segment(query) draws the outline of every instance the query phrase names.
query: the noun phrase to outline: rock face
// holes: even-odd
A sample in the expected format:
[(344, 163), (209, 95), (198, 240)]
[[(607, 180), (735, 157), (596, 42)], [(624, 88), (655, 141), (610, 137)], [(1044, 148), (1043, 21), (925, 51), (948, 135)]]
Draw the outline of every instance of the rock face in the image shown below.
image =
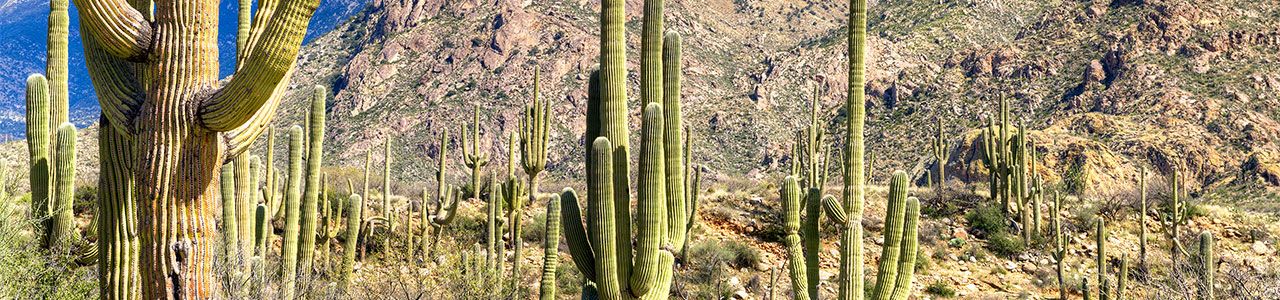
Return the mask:
[[(986, 181), (975, 151), (978, 124), (995, 110), (995, 98), (1010, 98), (1015, 114), (1029, 123), (1032, 140), (1043, 155), (1038, 172), (1054, 183), (1083, 173), (1087, 189), (1102, 193), (1131, 180), (1133, 172), (1145, 165), (1160, 174), (1178, 165), (1194, 187), (1249, 180), (1277, 184), (1276, 141), (1280, 141), (1280, 76), (1252, 68), (1273, 61), (1280, 21), (1264, 17), (1271, 5), (1232, 5), (1240, 0), (1217, 1), (1150, 0), (1097, 3), (1084, 10), (1075, 1), (1051, 5), (954, 6), (925, 1), (885, 1), (874, 6), (867, 51), (867, 147), (877, 155), (871, 181), (879, 184), (893, 169), (920, 170), (932, 160), (922, 160), (935, 120), (943, 118), (952, 153), (947, 174), (965, 181)], [(446, 126), (456, 132), (475, 106), (481, 109), (481, 142), (492, 153), (505, 153), (506, 137), (518, 125), (519, 105), (531, 99), (533, 69), (542, 70), (542, 96), (551, 100), (557, 131), (552, 131), (549, 170), (555, 174), (576, 175), (581, 167), (587, 77), (598, 62), (598, 1), (459, 0), (373, 0), (368, 10), (306, 47), (294, 78), (293, 89), (318, 83), (333, 85), (330, 157), (336, 165), (356, 165), (366, 152), (394, 132), (398, 157), (421, 157), (435, 147), (437, 133)], [(696, 141), (692, 159), (732, 176), (776, 174), (788, 168), (795, 131), (808, 122), (806, 110), (815, 93), (830, 136), (842, 138), (847, 79), (844, 27), (847, 3), (816, 0), (702, 1), (667, 1), (667, 28), (684, 34), (684, 116)], [(643, 1), (627, 1), (631, 109), (638, 114), (638, 23)], [(431, 167), (414, 159), (396, 159), (402, 177), (427, 179)], [(281, 127), (301, 121), (299, 104), (282, 105)], [(936, 11), (940, 23), (919, 24), (915, 11)], [(495, 164), (504, 163), (505, 155), (495, 155)], [(1133, 18), (1114, 18), (1118, 10)], [(638, 131), (638, 116), (630, 124)]]

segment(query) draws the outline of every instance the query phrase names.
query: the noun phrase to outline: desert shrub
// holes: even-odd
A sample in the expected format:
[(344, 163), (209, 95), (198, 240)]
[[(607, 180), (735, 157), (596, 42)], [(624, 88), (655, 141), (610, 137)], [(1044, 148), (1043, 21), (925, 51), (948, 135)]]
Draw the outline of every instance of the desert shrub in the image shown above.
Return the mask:
[(73, 211), (77, 214), (91, 213), (95, 206), (96, 208), (97, 194), (97, 187), (93, 185), (85, 185), (75, 187), (73, 205)]
[(761, 260), (761, 256), (758, 250), (750, 246), (737, 241), (729, 240), (721, 241), (719, 240), (709, 239), (704, 241), (691, 245), (690, 255), (692, 256), (691, 260), (697, 261), (697, 259), (705, 258), (725, 263), (727, 266), (735, 268), (752, 268), (759, 264)]
[[(5, 266), (0, 269), (0, 299), (94, 299), (98, 296), (96, 272), (93, 267), (81, 267), (74, 264), (73, 260), (77, 254), (68, 252), (52, 253), (40, 249), (38, 240), (33, 236), (25, 232), (37, 224), (33, 220), (16, 217), (10, 222), (0, 222), (0, 265)], [(14, 214), (21, 215), (22, 211)]]
[(970, 211), (966, 216), (969, 226), (980, 230), (990, 235), (1006, 232), (1009, 226), (1005, 223), (1005, 218), (1003, 210), (998, 203), (993, 202), (976, 208)]
[(947, 282), (941, 281), (936, 281), (926, 286), (925, 292), (940, 297), (947, 297), (947, 298), (956, 296), (956, 290), (950, 286)]
[(540, 242), (544, 240), (544, 236), (546, 232), (546, 212), (535, 214), (531, 220), (524, 221), (522, 225), (521, 239), (522, 239), (526, 242)]
[(1025, 245), (1023, 239), (1017, 235), (1003, 232), (995, 234), (992, 234), (988, 240), (987, 248), (998, 255), (1006, 256), (1019, 253), (1025, 250)]

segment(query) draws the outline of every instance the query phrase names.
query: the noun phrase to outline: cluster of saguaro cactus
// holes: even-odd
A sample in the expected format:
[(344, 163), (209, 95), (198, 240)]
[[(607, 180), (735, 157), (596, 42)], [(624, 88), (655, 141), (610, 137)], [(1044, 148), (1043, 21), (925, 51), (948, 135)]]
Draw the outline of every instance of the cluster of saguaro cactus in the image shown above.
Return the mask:
[(684, 195), (687, 181), (679, 180), (685, 170), (678, 159), (670, 161), (669, 153), (679, 158), (681, 144), (679, 118), (679, 54), (679, 38), (673, 33), (663, 34), (663, 0), (645, 0), (641, 46), (641, 102), (646, 103), (642, 113), (637, 210), (635, 223), (637, 234), (633, 253), (629, 182), (629, 151), (625, 85), (624, 2), (619, 0), (607, 0), (602, 3), (601, 66), (598, 78), (593, 78), (593, 93), (589, 96), (586, 139), (593, 142), (587, 150), (588, 208), (590, 217), (584, 229), (574, 192), (568, 190), (561, 198), (564, 217), (563, 225), (574, 262), (590, 281), (584, 291), (586, 297), (598, 296), (607, 299), (665, 299), (669, 296), (675, 254), (684, 244), (689, 216)]
[(1017, 143), (1020, 139), (1015, 135), (1022, 135), (1022, 131), (1011, 133), (1013, 125), (1010, 116), (1008, 100), (1002, 97), (999, 101), (999, 109), (998, 114), (999, 124), (996, 123), (996, 118), (988, 118), (988, 125), (983, 134), (984, 139), (982, 160), (989, 173), (992, 199), (999, 198), (1003, 209), (1007, 212), (1015, 197), (1020, 197), (1018, 184), (1022, 182), (1018, 169), (1020, 161), (1025, 161), (1022, 151), (1024, 143)]
[[(915, 262), (918, 251), (918, 237), (919, 201), (913, 197), (907, 198), (908, 176), (904, 171), (896, 171), (892, 176), (886, 212), (883, 251), (876, 275), (877, 279), (872, 290), (872, 299), (906, 300), (909, 296), (914, 278)], [(851, 233), (861, 233), (861, 220), (855, 221), (847, 208), (833, 197), (824, 197), (823, 202), (824, 209), (831, 219), (841, 226), (842, 236)], [(861, 265), (845, 265), (847, 258), (842, 256), (841, 271), (861, 273)], [(854, 284), (846, 281), (848, 277), (840, 277), (841, 291), (849, 293), (862, 292), (853, 290), (843, 291)], [(858, 297), (850, 294), (839, 294), (839, 298), (854, 299)], [(861, 236), (848, 238), (861, 240)]]
[(827, 166), (832, 155), (826, 155), (825, 131), (818, 116), (819, 106), (819, 94), (816, 87), (811, 101), (810, 114), (810, 124), (797, 136), (797, 140), (793, 146), (795, 161), (792, 165), (792, 176), (799, 176), (802, 191), (812, 187), (820, 188), (826, 183), (828, 175)]
[[(811, 188), (806, 190), (802, 200), (797, 179), (793, 176), (788, 176), (785, 181), (782, 189), (781, 196), (784, 212), (784, 225), (787, 235), (785, 240), (789, 262), (789, 272), (795, 299), (817, 299), (818, 269), (817, 253), (822, 252), (817, 248), (820, 243), (818, 232), (819, 219), (821, 215), (819, 195), (821, 191), (817, 188)], [(802, 207), (808, 208), (802, 237), (800, 214)]]
[[(516, 169), (517, 163), (516, 156), (518, 152), (517, 144), (519, 138), (516, 132), (512, 132), (508, 140), (508, 156), (507, 181), (502, 184), (499, 190), (503, 202), (502, 206), (508, 217), (504, 224), (509, 230), (511, 249), (513, 250), (512, 265), (513, 274), (510, 282), (515, 293), (514, 298), (519, 298), (518, 291), (520, 278), (521, 246), (520, 237), (522, 233), (522, 224), (523, 208), (528, 194), (524, 182), (517, 177)], [(500, 244), (501, 237), (497, 240)]]

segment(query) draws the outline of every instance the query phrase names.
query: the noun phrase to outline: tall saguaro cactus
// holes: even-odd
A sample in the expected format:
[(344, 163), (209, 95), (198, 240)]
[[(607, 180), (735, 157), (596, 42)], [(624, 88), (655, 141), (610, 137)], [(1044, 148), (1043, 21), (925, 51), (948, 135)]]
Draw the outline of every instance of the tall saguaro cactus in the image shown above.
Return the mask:
[(323, 144), (325, 132), (326, 111), (325, 104), (327, 93), (325, 87), (317, 85), (311, 98), (307, 142), (308, 152), (306, 156), (306, 182), (301, 212), (302, 222), (300, 236), (299, 252), (300, 270), (301, 274), (309, 274), (312, 270), (314, 253), (316, 248), (317, 228), (317, 206), (323, 198), (320, 188), (323, 183), (321, 179), (323, 155)]
[(288, 166), (288, 178), (286, 184), (286, 196), (283, 208), (285, 212), (284, 235), (282, 239), (282, 298), (289, 299), (294, 296), (295, 286), (297, 275), (298, 245), (301, 216), (301, 194), (303, 175), (302, 155), (304, 150), (303, 129), (296, 125), (290, 128), (290, 140)]
[(1066, 299), (1066, 291), (1064, 266), (1066, 257), (1066, 240), (1062, 233), (1061, 212), (1061, 198), (1058, 192), (1055, 191), (1052, 212), (1053, 217), (1051, 226), (1054, 228), (1054, 249), (1052, 253), (1056, 266), (1056, 274), (1058, 278), (1058, 286), (1060, 293), (1060, 299)]
[(347, 290), (352, 281), (351, 276), (354, 266), (357, 241), (361, 227), (361, 222), (358, 216), (362, 215), (363, 201), (361, 195), (351, 195), (348, 201), (348, 219), (346, 222), (346, 228), (343, 249), (343, 260), (339, 277), (339, 285), (341, 290)]
[[(154, 2), (106, 0), (75, 0), (88, 69), (96, 91), (109, 91), (110, 97), (97, 97), (108, 124), (130, 139), (138, 156), (133, 163), (138, 208), (139, 264), (143, 298), (195, 299), (213, 297), (212, 258), (214, 241), (218, 168), (226, 159), (244, 151), (272, 120), (290, 76), (306, 27), (319, 0), (263, 1), (250, 24), (243, 62), (230, 80), (219, 81), (217, 58), (218, 0)], [(65, 90), (65, 66), (54, 66), (50, 74), (58, 90)], [(55, 119), (64, 108), (59, 103), (65, 92), (54, 92)], [(65, 39), (49, 43), (57, 53), (65, 53)], [(64, 34), (61, 19), (51, 34)], [(54, 1), (51, 6), (60, 10), (67, 1)], [(50, 18), (65, 19), (60, 13)], [(51, 59), (52, 64), (66, 59)]]
[(479, 140), (480, 136), (479, 105), (476, 104), (473, 111), (471, 138), (468, 138), (465, 124), (461, 131), (464, 159), (465, 165), (472, 170), (472, 186), (473, 198), (479, 200), (481, 191), (480, 180), (480, 171), (489, 163), (489, 154), (484, 148)]
[(1106, 276), (1107, 276), (1107, 265), (1108, 261), (1106, 249), (1107, 232), (1105, 225), (1105, 221), (1103, 218), (1099, 218), (1097, 224), (1097, 232), (1095, 236), (1097, 247), (1097, 262), (1098, 274), (1099, 298), (1103, 300), (1109, 300), (1111, 295), (1110, 286)]
[(1187, 209), (1188, 205), (1185, 200), (1181, 198), (1180, 189), (1181, 182), (1178, 169), (1175, 165), (1171, 170), (1169, 177), (1170, 194), (1170, 208), (1167, 216), (1162, 220), (1169, 236), (1171, 244), (1170, 249), (1172, 262), (1176, 266), (1181, 256), (1186, 255), (1186, 251), (1183, 246), (1180, 240), (1180, 227), (1188, 222)]
[(1139, 234), (1139, 271), (1146, 275), (1147, 269), (1146, 253), (1147, 251), (1147, 226), (1146, 221), (1148, 209), (1147, 198), (1147, 189), (1146, 184), (1147, 170), (1144, 166), (1139, 173), (1139, 191), (1140, 203), (1139, 220), (1138, 224), (1140, 229)]
[(98, 269), (101, 299), (124, 300), (139, 299), (140, 295), (138, 276), (138, 239), (134, 232), (137, 220), (134, 198), (133, 178), (128, 169), (136, 155), (131, 147), (131, 142), (108, 124), (106, 117), (99, 119), (102, 125), (99, 129), (99, 160), (100, 172), (98, 180), (98, 212), (101, 216), (97, 224), (98, 242)]
[(424, 257), (429, 261), (438, 247), (443, 233), (445, 229), (452, 221), (456, 216), (456, 210), (461, 197), (457, 187), (446, 184), (444, 180), (447, 168), (447, 164), (449, 137), (448, 128), (442, 130), (439, 144), (440, 148), (439, 161), (438, 169), (436, 178), (437, 184), (437, 194), (436, 209), (430, 221), (430, 225), (434, 232), (431, 239), (431, 248), (426, 251)]
[[(547, 158), (547, 142), (549, 131), (549, 106), (539, 94), (540, 86), (540, 70), (535, 70), (533, 97), (532, 102), (526, 106), (524, 116), (521, 120), (520, 129), (521, 165), (529, 181), (527, 193), (528, 197), (527, 203), (536, 203), (539, 184), (540, 175), (545, 167)], [(519, 290), (521, 257), (520, 226), (519, 205), (513, 205), (512, 209), (513, 213), (512, 218), (513, 233), (512, 237), (513, 249), (515, 253), (513, 271), (515, 275), (515, 299), (520, 298)], [(512, 204), (519, 204), (517, 200), (511, 199)], [(554, 285), (554, 272), (550, 280)], [(547, 290), (545, 286), (541, 291), (545, 294)], [(547, 227), (547, 231), (552, 231), (551, 227)]]
[[(816, 213), (812, 210), (808, 211), (804, 229), (803, 236), (801, 236), (801, 228), (800, 212), (804, 206), (811, 208), (820, 208), (819, 191), (816, 187), (808, 189), (802, 202), (798, 180), (792, 176), (785, 179), (781, 194), (784, 213), (784, 227), (787, 233), (785, 244), (788, 256), (789, 274), (791, 279), (794, 298), (803, 300), (818, 299), (817, 290), (818, 279), (817, 274), (819, 267), (817, 257), (819, 241), (817, 226), (821, 211)], [(809, 225), (815, 225), (811, 229)]]
[(865, 72), (867, 0), (850, 0), (850, 17), (847, 34), (848, 56), (848, 89), (845, 107), (849, 114), (846, 123), (846, 157), (844, 161), (844, 180), (843, 201), (837, 212), (843, 213), (847, 220), (841, 233), (840, 252), (840, 263), (838, 279), (838, 300), (860, 299), (863, 292), (864, 275), (861, 269), (863, 265), (862, 240), (862, 229), (861, 225), (865, 192), (866, 171), (863, 161), (865, 149), (864, 133), (865, 111)]

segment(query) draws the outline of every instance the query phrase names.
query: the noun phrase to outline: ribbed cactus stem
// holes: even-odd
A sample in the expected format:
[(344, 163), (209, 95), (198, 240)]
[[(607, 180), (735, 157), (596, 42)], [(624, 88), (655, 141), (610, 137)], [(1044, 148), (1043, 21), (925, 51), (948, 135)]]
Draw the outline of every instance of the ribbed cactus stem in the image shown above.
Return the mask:
[(556, 299), (556, 273), (559, 263), (559, 256), (558, 251), (560, 231), (560, 214), (561, 200), (558, 195), (552, 195), (547, 202), (545, 227), (543, 250), (543, 266), (540, 284), (540, 300), (552, 300)]
[(317, 234), (317, 206), (321, 200), (320, 190), (323, 155), (323, 145), (325, 133), (326, 110), (325, 106), (326, 102), (327, 92), (325, 87), (317, 85), (314, 89), (310, 110), (309, 122), (308, 145), (306, 176), (307, 181), (301, 213), (302, 219), (299, 250), (300, 272), (308, 275), (312, 270)]
[[(685, 177), (688, 171), (687, 150), (688, 145), (683, 135), (685, 128), (682, 120), (681, 85), (681, 35), (677, 32), (669, 31), (664, 35), (663, 48), (663, 86), (664, 92), (662, 105), (664, 126), (663, 144), (665, 163), (665, 175), (667, 203), (667, 243), (676, 247), (682, 247), (688, 237), (688, 230), (686, 226), (691, 216), (688, 211), (688, 182)], [(682, 248), (675, 248), (674, 251), (681, 252)]]
[[(283, 213), (280, 208), (283, 198), (278, 189), (279, 182), (277, 180), (277, 175), (275, 167), (275, 127), (268, 128), (267, 139), (266, 154), (261, 166), (265, 173), (264, 178), (265, 184), (262, 188), (262, 197), (265, 203), (268, 205), (270, 220), (277, 220), (283, 218)], [(269, 237), (268, 243), (272, 243), (273, 237)]]
[(644, 110), (642, 129), (637, 206), (638, 210), (636, 222), (638, 232), (634, 265), (629, 283), (630, 293), (635, 297), (643, 296), (653, 288), (658, 276), (658, 256), (666, 228), (665, 161), (662, 143), (663, 135), (663, 117), (661, 104), (651, 102)]
[(1055, 259), (1056, 269), (1056, 274), (1058, 278), (1058, 285), (1060, 292), (1060, 299), (1066, 299), (1066, 291), (1064, 267), (1066, 241), (1062, 233), (1061, 216), (1061, 199), (1059, 193), (1055, 190), (1054, 197), (1054, 201), (1052, 211), (1052, 226), (1054, 229), (1054, 235), (1055, 241), (1053, 254)]
[[(809, 267), (806, 261), (806, 254), (801, 244), (800, 225), (801, 198), (796, 176), (789, 176), (785, 179), (780, 195), (783, 207), (784, 227), (786, 234), (784, 241), (787, 253), (790, 280), (792, 285), (793, 297), (798, 300), (808, 300), (813, 299), (808, 291), (809, 283), (809, 277), (806, 272)], [(809, 200), (811, 206), (818, 201)]]
[(1105, 219), (1098, 218), (1096, 238), (1097, 250), (1098, 284), (1100, 293), (1099, 298), (1103, 300), (1107, 300), (1110, 299), (1110, 288), (1106, 279), (1107, 273), (1107, 265), (1108, 261), (1106, 249), (1107, 232), (1105, 226)]
[(359, 195), (351, 195), (347, 207), (349, 217), (346, 223), (346, 230), (343, 245), (343, 261), (339, 278), (340, 290), (348, 290), (351, 283), (351, 275), (353, 271), (355, 259), (355, 255), (358, 237), (361, 230), (360, 220), (356, 217), (362, 215), (363, 205), (363, 198)]
[(1125, 293), (1127, 288), (1128, 276), (1129, 273), (1128, 266), (1127, 254), (1122, 256), (1118, 273), (1116, 274), (1117, 280), (1117, 288), (1115, 292), (1116, 298), (1119, 300), (1125, 300)]
[(805, 194), (806, 199), (803, 203), (806, 213), (802, 236), (803, 240), (803, 247), (809, 251), (804, 251), (805, 270), (805, 274), (808, 278), (806, 281), (807, 285), (803, 289), (808, 295), (808, 299), (818, 300), (818, 287), (820, 272), (819, 254), (821, 245), (820, 232), (820, 225), (822, 213), (821, 202), (821, 188), (814, 188), (809, 188)]
[(394, 233), (397, 227), (396, 225), (393, 205), (390, 200), (391, 196), (390, 187), (391, 183), (390, 168), (391, 153), (390, 155), (391, 136), (388, 136), (384, 143), (383, 179), (382, 202), (382, 215), (388, 222), (388, 231), (383, 237), (383, 253), (384, 257), (391, 251), (390, 244), (390, 238)]
[(1215, 272), (1217, 259), (1213, 252), (1214, 242), (1214, 238), (1211, 232), (1206, 231), (1201, 233), (1200, 238), (1200, 245), (1199, 249), (1200, 261), (1200, 274), (1201, 286), (1199, 290), (1199, 300), (1211, 300), (1215, 299), (1214, 291), (1215, 279)]
[[(587, 117), (598, 121), (598, 134), (608, 140), (614, 157), (611, 175), (613, 195), (608, 198), (589, 198), (590, 202), (603, 201), (607, 199), (614, 201), (614, 235), (620, 238), (615, 245), (614, 268), (621, 288), (628, 284), (632, 266), (631, 219), (630, 202), (630, 135), (628, 122), (631, 112), (626, 106), (627, 102), (626, 37), (625, 0), (603, 0), (601, 5), (600, 92), (598, 109), (599, 117)], [(603, 299), (618, 299), (610, 291), (606, 291), (609, 287), (598, 286)], [(642, 105), (649, 103), (648, 98), (642, 96)], [(652, 95), (657, 96), (661, 89), (653, 90)], [(650, 76), (652, 80), (661, 80), (661, 76), (655, 77)], [(641, 71), (642, 73), (652, 75), (658, 73)], [(590, 192), (591, 197), (598, 196), (596, 192)], [(592, 190), (597, 187), (589, 185), (587, 189)], [(596, 139), (595, 135), (586, 139)], [(646, 21), (652, 17), (646, 16)], [(661, 48), (646, 48), (656, 50)]]
[(864, 135), (865, 107), (865, 72), (867, 0), (850, 0), (850, 16), (847, 34), (849, 58), (847, 62), (849, 75), (847, 98), (844, 108), (848, 111), (846, 136), (845, 181), (843, 195), (842, 212), (848, 216), (841, 234), (840, 251), (841, 256), (838, 279), (838, 300), (856, 300), (862, 295), (864, 282), (862, 244), (862, 209), (865, 195), (866, 171), (863, 161), (865, 152)]
[[(593, 220), (588, 220), (589, 228), (595, 228), (590, 231), (590, 245), (595, 254), (594, 268), (595, 280), (601, 298), (608, 299), (621, 299), (623, 294), (620, 278), (623, 273), (617, 269), (619, 262), (617, 247), (622, 243), (629, 244), (629, 241), (618, 241), (616, 228), (619, 223), (627, 223), (626, 219), (618, 218), (617, 211), (614, 207), (615, 203), (611, 200), (614, 194), (613, 178), (609, 175), (614, 173), (613, 146), (607, 137), (600, 137), (595, 140), (591, 149), (592, 159), (595, 163), (595, 167), (587, 172), (594, 175), (588, 178), (595, 181), (589, 190), (588, 207), (588, 216)], [(626, 258), (630, 260), (630, 251)], [(573, 229), (566, 227), (566, 232)]]
[(900, 245), (901, 249), (899, 254), (900, 258), (898, 265), (897, 277), (893, 291), (890, 299), (897, 300), (907, 300), (911, 293), (911, 288), (913, 281), (917, 255), (918, 251), (918, 225), (920, 212), (919, 211), (919, 201), (916, 197), (911, 197), (906, 200), (905, 219), (903, 226), (903, 237)]
[[(100, 291), (99, 296), (103, 299), (140, 299), (141, 295), (138, 270), (139, 247), (138, 238), (131, 230), (137, 226), (137, 212), (134, 197), (134, 175), (128, 172), (136, 157), (132, 147), (132, 143), (127, 137), (111, 127), (107, 118), (103, 117), (99, 119), (102, 125), (99, 130), (99, 159), (100, 173), (98, 177), (98, 214), (97, 232), (98, 270)], [(0, 208), (0, 227), (10, 214), (4, 208)], [(1, 187), (3, 199), (9, 199), (10, 193), (5, 187)]]
[(932, 146), (933, 150), (933, 155), (936, 162), (937, 169), (935, 174), (937, 178), (936, 184), (937, 183), (939, 187), (945, 186), (945, 169), (948, 159), (948, 144), (946, 141), (944, 134), (942, 118), (936, 118), (935, 135)]
[(226, 259), (229, 265), (237, 264), (240, 241), (238, 216), (236, 208), (237, 202), (235, 201), (234, 184), (234, 163), (222, 165), (220, 176), (220, 193), (222, 205), (222, 233)]
[[(497, 244), (501, 243), (501, 238), (500, 227), (497, 225), (501, 202), (499, 195), (500, 193), (496, 188), (490, 192), (486, 207), (486, 234), (485, 269), (490, 277), (494, 276), (494, 271), (499, 267), (498, 260), (498, 249)], [(494, 177), (490, 175), (490, 186), (497, 186)]]
[(76, 150), (76, 128), (70, 123), (63, 123), (57, 128), (56, 139), (56, 147), (54, 175), (56, 182), (53, 189), (53, 213), (51, 220), (50, 230), (47, 234), (48, 243), (53, 249), (68, 250), (73, 241), (71, 237), (75, 232), (74, 213), (73, 209)]
[(1147, 249), (1147, 225), (1146, 219), (1148, 210), (1147, 197), (1147, 187), (1146, 185), (1147, 169), (1144, 165), (1139, 174), (1139, 191), (1140, 203), (1139, 220), (1138, 224), (1140, 229), (1139, 234), (1139, 272), (1145, 273), (1147, 269), (1146, 255)]
[[(31, 218), (38, 220), (44, 219), (51, 214), (52, 206), (50, 201), (52, 168), (50, 159), (50, 138), (51, 130), (50, 126), (49, 87), (48, 81), (43, 75), (33, 74), (27, 78), (26, 95), (26, 133), (30, 164), (29, 183), (31, 190)], [(51, 246), (46, 243), (45, 247)]]
[(282, 299), (293, 299), (297, 275), (298, 246), (301, 216), (301, 194), (303, 175), (302, 153), (304, 149), (302, 128), (296, 125), (290, 128), (289, 166), (285, 201), (283, 206), (285, 212), (284, 235), (282, 239)]
[[(49, 124), (50, 128), (56, 128), (69, 121), (68, 63), (69, 19), (69, 0), (51, 0), (49, 4), (46, 69), (45, 74), (48, 78), (48, 92), (50, 104), (49, 108), (50, 114)], [(57, 151), (56, 145), (50, 145), (54, 147), (53, 151)], [(57, 153), (51, 153), (55, 158)]]
[[(238, 232), (239, 249), (241, 257), (239, 259), (246, 263), (248, 257), (252, 256), (254, 244), (253, 221), (256, 204), (251, 202), (249, 187), (250, 173), (249, 153), (243, 152), (233, 157), (234, 183), (234, 194), (237, 226)], [(242, 272), (248, 272), (248, 265), (244, 264)]]
[[(1090, 290), (1088, 282), (1088, 278), (1082, 278), (1081, 291), (1084, 300), (1090, 300), (1091, 298)], [(1067, 298), (1063, 298), (1061, 299), (1065, 299)]]
[(895, 172), (890, 183), (889, 198), (886, 211), (883, 248), (880, 262), (877, 273), (877, 279), (872, 294), (872, 300), (885, 300), (892, 299), (893, 290), (896, 286), (898, 267), (903, 248), (904, 229), (906, 210), (906, 195), (908, 187), (908, 175), (904, 172)]
[(259, 204), (255, 210), (254, 232), (255, 236), (254, 243), (255, 255), (261, 257), (265, 257), (267, 245), (266, 244), (267, 237), (270, 233), (266, 232), (269, 225), (267, 214), (267, 206), (264, 204)]

